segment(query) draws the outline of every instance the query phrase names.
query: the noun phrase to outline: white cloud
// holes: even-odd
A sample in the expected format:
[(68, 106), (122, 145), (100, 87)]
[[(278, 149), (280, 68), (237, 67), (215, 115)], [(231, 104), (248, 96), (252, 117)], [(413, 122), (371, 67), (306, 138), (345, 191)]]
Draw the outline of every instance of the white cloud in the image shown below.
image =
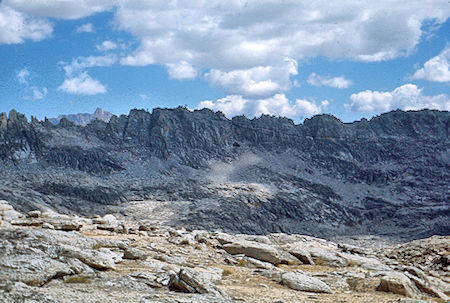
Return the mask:
[(4, 2), (0, 2), (0, 44), (11, 44), (22, 43), (28, 39), (35, 41), (39, 41), (51, 36), (53, 28), (51, 23), (42, 19), (30, 17), (9, 7)]
[(75, 33), (91, 33), (93, 32), (93, 28), (92, 23), (87, 23), (77, 27), (75, 31), (77, 32)]
[(214, 110), (223, 112), (226, 116), (231, 117), (244, 114), (249, 117), (257, 117), (263, 114), (265, 114), (288, 117), (309, 116), (323, 112), (329, 104), (327, 100), (322, 101), (319, 105), (312, 101), (298, 99), (293, 103), (289, 102), (285, 94), (277, 94), (272, 97), (263, 99), (246, 99), (239, 95), (230, 95), (224, 98), (219, 99), (216, 101), (207, 100), (200, 102), (198, 108), (202, 108), (206, 107)]
[(412, 77), (412, 79), (424, 79), (429, 81), (440, 82), (450, 82), (450, 46), (447, 46), (440, 54), (432, 58), (425, 63), (423, 68), (419, 69), (415, 73)]
[(24, 68), (16, 72), (16, 79), (17, 79), (19, 83), (24, 85), (28, 83), (28, 79), (30, 75), (28, 68)]
[(184, 61), (175, 64), (174, 63), (170, 63), (166, 65), (168, 69), (168, 73), (171, 78), (176, 79), (192, 79), (196, 77), (197, 75), (197, 71), (188, 63)]
[(71, 63), (61, 62), (58, 63), (64, 70), (67, 76), (70, 76), (84, 71), (85, 69), (93, 67), (106, 67), (112, 65), (118, 61), (118, 57), (113, 54), (109, 54), (104, 56), (98, 56), (80, 57), (73, 59)]
[(347, 58), (363, 61), (376, 61), (387, 60), (410, 53), (421, 39), (423, 21), (432, 19), (437, 23), (446, 21), (450, 14), (447, 1), (435, 0), (432, 4), (426, 4), (421, 0), (410, 0), (407, 5), (400, 1), (347, 1), (332, 2), (323, 0), (315, 1), (241, 1), (175, 2), (169, 6), (165, 1), (142, 2), (123, 0), (119, 0), (115, 19), (118, 26), (140, 39), (140, 46), (122, 63), (131, 65), (162, 64), (184, 61), (193, 66), (209, 69), (231, 70), (278, 64), (285, 58), (299, 59), (320, 56), (332, 58)]
[(114, 0), (40, 0), (2, 0), (5, 4), (19, 11), (26, 12), (26, 13), (41, 17), (51, 17), (61, 19), (76, 19), (83, 18), (96, 13), (112, 9), (116, 1)]
[(265, 97), (272, 96), (277, 93), (283, 92), (289, 89), (291, 85), (290, 76), (297, 74), (297, 61), (290, 59), (285, 59), (282, 64), (271, 66), (259, 66), (243, 70), (234, 70), (229, 72), (213, 69), (204, 76), (213, 86), (217, 86), (224, 90), (226, 93), (243, 95), (247, 97)]
[(80, 57), (73, 59), (71, 63), (59, 62), (59, 64), (65, 72), (66, 78), (58, 89), (69, 94), (88, 95), (94, 95), (104, 93), (107, 91), (105, 86), (97, 80), (91, 78), (86, 71), (86, 69), (94, 67), (104, 67), (112, 65), (118, 61), (118, 57), (116, 55), (110, 54), (112, 55), (98, 56)]
[(308, 78), (307, 81), (310, 85), (317, 86), (326, 86), (334, 88), (343, 89), (350, 87), (353, 83), (352, 81), (347, 79), (343, 76), (336, 77), (322, 76), (318, 75), (315, 73), (311, 73)]
[(48, 92), (47, 88), (45, 87), (40, 88), (38, 87), (32, 86), (34, 87), (27, 88), (25, 92), (25, 94), (23, 98), (26, 100), (31, 100), (35, 101), (40, 100), (46, 97)]
[(107, 41), (103, 41), (100, 45), (96, 45), (96, 48), (100, 51), (106, 52), (107, 51), (113, 50), (118, 48), (118, 44), (112, 41), (106, 40)]
[(69, 94), (82, 95), (94, 95), (99, 94), (106, 93), (106, 87), (97, 80), (93, 79), (85, 72), (83, 72), (75, 77), (67, 78), (59, 88), (58, 86), (58, 90), (65, 92)]
[[(433, 0), (433, 4), (426, 4), (421, 0), (410, 0), (407, 5), (401, 1), (382, 0), (378, 1), (329, 1), (325, 0), (309, 1), (260, 1), (256, 0), (240, 1), (176, 1), (169, 4), (165, 1), (139, 1), (119, 0), (114, 20), (117, 27), (130, 33), (139, 41), (138, 47), (121, 59), (120, 64), (138, 66), (153, 64), (165, 65), (171, 78), (190, 78), (201, 75), (213, 86), (222, 90), (228, 97), (215, 101), (206, 101), (202, 104), (231, 113), (238, 112), (252, 114), (264, 111), (283, 114), (285, 108), (289, 108), (289, 115), (297, 113), (302, 106), (305, 112), (318, 112), (323, 109), (319, 105), (308, 107), (306, 102), (280, 103), (285, 93), (295, 85), (295, 79), (290, 79), (297, 74), (297, 63), (309, 58), (324, 57), (332, 60), (343, 59), (367, 62), (388, 60), (407, 55), (415, 49), (421, 39), (424, 21), (441, 24), (450, 16), (447, 0)], [(318, 84), (341, 88), (350, 87), (351, 81), (343, 77), (327, 78), (312, 78)], [(289, 104), (275, 109), (269, 109), (267, 104)]]
[(412, 110), (417, 110), (426, 108), (429, 109), (450, 110), (450, 98), (447, 94), (442, 94), (434, 96), (426, 96), (422, 94), (423, 89), (419, 88), (413, 84), (405, 84), (389, 92), (381, 92), (368, 90), (350, 95), (351, 104), (347, 105), (352, 111), (367, 112), (383, 112), (395, 109)]

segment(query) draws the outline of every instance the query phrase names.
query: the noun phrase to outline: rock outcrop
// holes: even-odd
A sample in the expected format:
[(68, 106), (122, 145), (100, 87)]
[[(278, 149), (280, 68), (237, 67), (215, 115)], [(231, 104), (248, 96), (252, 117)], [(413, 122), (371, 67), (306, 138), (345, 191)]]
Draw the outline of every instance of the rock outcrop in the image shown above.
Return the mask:
[[(311, 300), (322, 302), (406, 302), (406, 298), (436, 302), (448, 301), (450, 286), (448, 279), (448, 269), (401, 254), (405, 247), (419, 247), (428, 251), (427, 259), (440, 260), (447, 253), (441, 249), (435, 249), (433, 245), (450, 246), (450, 237), (430, 238), (398, 245), (375, 239), (344, 238), (338, 243), (304, 235), (279, 233), (262, 236), (239, 234), (235, 235), (219, 232), (210, 232), (203, 230), (189, 231), (159, 225), (151, 227), (126, 216), (109, 214), (101, 218), (89, 218), (74, 216), (66, 216), (54, 213), (32, 211), (25, 214), (17, 212), (23, 223), (19, 225), (0, 226), (0, 302), (97, 302), (106, 300), (110, 302), (227, 302), (301, 302)], [(56, 219), (78, 222), (81, 226), (79, 231), (53, 230), (45, 227), (50, 222), (56, 225)], [(104, 229), (105, 218), (114, 218), (118, 226), (128, 226), (127, 230)], [(299, 258), (309, 262), (286, 262), (296, 257), (288, 252), (298, 252)], [(320, 250), (322, 254), (312, 254), (309, 258), (316, 258), (313, 262), (306, 256), (315, 249)], [(6, 202), (2, 202), (9, 211), (15, 210)], [(330, 264), (318, 263), (322, 260), (334, 260)], [(231, 247), (240, 251), (228, 251)], [(323, 257), (329, 255), (334, 258)]]

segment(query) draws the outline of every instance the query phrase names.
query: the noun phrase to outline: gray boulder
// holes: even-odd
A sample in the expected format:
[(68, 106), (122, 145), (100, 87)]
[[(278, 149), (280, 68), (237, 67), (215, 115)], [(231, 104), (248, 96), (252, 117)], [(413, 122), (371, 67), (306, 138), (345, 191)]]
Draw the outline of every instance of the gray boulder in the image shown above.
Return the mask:
[(223, 245), (223, 248), (229, 253), (233, 255), (238, 254), (243, 254), (249, 257), (255, 258), (255, 259), (271, 263), (275, 265), (280, 264), (281, 261), (278, 250), (274, 247), (270, 245), (256, 242), (242, 240), (237, 242), (230, 243)]
[(218, 296), (227, 297), (225, 293), (216, 286), (213, 283), (218, 281), (221, 277), (221, 272), (219, 273), (216, 271), (210, 272), (206, 271), (202, 271), (186, 268), (181, 268), (177, 275), (172, 275), (169, 284), (170, 289), (188, 293), (199, 293), (203, 294), (208, 293), (218, 295)]
[(390, 271), (392, 272), (385, 272), (381, 278), (378, 286), (376, 290), (379, 291), (389, 292), (406, 296), (412, 298), (420, 298), (421, 295), (420, 292), (414, 284), (405, 274), (398, 272)]
[(282, 284), (292, 289), (300, 291), (304, 291), (322, 293), (332, 293), (332, 291), (328, 285), (322, 281), (316, 278), (306, 275), (302, 273), (294, 272), (286, 272), (281, 275), (281, 284)]
[(308, 251), (299, 247), (294, 247), (288, 250), (288, 252), (292, 255), (299, 259), (303, 264), (306, 264), (315, 265), (315, 264), (311, 255)]
[(18, 212), (14, 210), (14, 209), (8, 202), (4, 200), (0, 200), (0, 221), (2, 220), (10, 222), (11, 221), (19, 219), (19, 218), (23, 216)]

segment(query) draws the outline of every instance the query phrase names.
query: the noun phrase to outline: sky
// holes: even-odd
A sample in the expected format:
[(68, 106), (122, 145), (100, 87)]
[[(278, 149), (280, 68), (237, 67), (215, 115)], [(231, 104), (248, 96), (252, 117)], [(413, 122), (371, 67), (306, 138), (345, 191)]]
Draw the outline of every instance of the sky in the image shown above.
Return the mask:
[(156, 107), (170, 108), (184, 106), (192, 110), (207, 107), (231, 117), (243, 114), (250, 118), (266, 114), (289, 117), (298, 123), (313, 115), (329, 112), (346, 123), (392, 110), (450, 109), (450, 0), (371, 0), (309, 1), (287, 0), (196, 0), (153, 0), (1, 0), (0, 8), (0, 112), (7, 112), (12, 109), (40, 119), (66, 114), (93, 112), (98, 107), (118, 115), (127, 113), (134, 108), (151, 110)]

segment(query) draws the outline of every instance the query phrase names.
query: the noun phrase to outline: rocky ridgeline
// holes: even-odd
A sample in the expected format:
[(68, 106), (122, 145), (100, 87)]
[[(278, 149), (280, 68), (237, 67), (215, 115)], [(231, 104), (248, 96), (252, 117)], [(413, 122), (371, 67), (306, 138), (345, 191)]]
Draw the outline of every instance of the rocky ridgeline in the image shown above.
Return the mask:
[(396, 111), (353, 123), (343, 123), (331, 115), (314, 116), (298, 126), (288, 119), (265, 116), (251, 120), (241, 116), (229, 120), (221, 113), (205, 109), (192, 112), (184, 108), (171, 109), (154, 109), (152, 113), (134, 109), (128, 115), (114, 116), (107, 122), (96, 120), (83, 127), (63, 118), (58, 125), (33, 118), (29, 123), (25, 116), (15, 111), (0, 115), (0, 198), (7, 200), (17, 209), (24, 212), (36, 209), (51, 209), (60, 213), (88, 215), (93, 213), (106, 214), (111, 207), (134, 201), (160, 202), (172, 216), (166, 220), (170, 226), (258, 234), (277, 233), (298, 233), (326, 237), (341, 235), (375, 234), (408, 239), (450, 234), (450, 207), (448, 203), (449, 157), (449, 112), (427, 110), (416, 112)]
[(450, 252), (450, 237), (435, 237), (402, 244), (377, 245), (376, 238), (366, 239), (351, 238), (337, 243), (304, 235), (277, 233), (262, 235), (229, 234), (221, 232), (196, 231), (144, 224), (109, 214), (102, 217), (89, 218), (63, 215), (52, 212), (31, 211), (26, 214), (18, 213), (6, 200), (0, 203), (0, 302), (97, 302), (106, 300), (112, 302), (339, 302), (444, 302), (449, 300), (450, 290), (449, 260)]

